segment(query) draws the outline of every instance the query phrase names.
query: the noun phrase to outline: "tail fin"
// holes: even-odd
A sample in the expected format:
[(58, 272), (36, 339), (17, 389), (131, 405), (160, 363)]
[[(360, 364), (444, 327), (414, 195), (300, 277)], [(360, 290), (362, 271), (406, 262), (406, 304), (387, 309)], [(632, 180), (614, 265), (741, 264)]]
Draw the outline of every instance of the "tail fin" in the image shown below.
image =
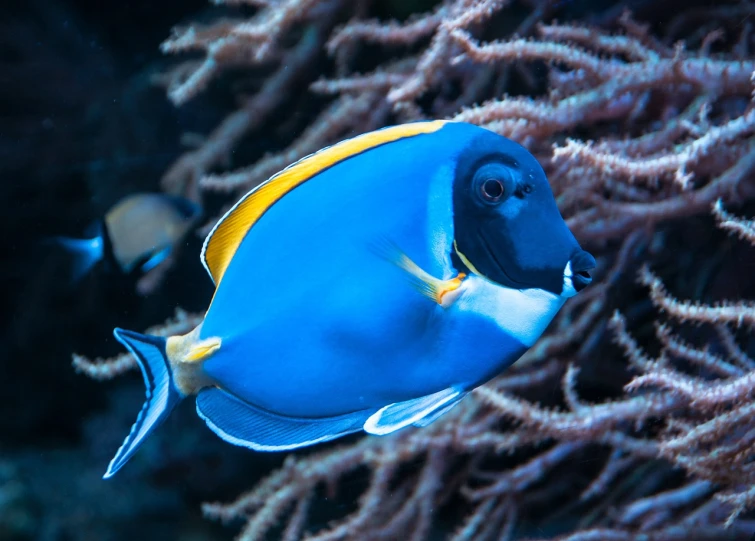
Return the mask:
[(82, 239), (63, 237), (58, 236), (48, 239), (50, 243), (61, 248), (70, 254), (72, 262), (70, 271), (71, 275), (70, 279), (73, 284), (78, 283), (94, 266), (99, 261), (104, 257), (104, 242), (102, 236), (98, 236), (88, 239)]
[(166, 339), (116, 328), (113, 335), (136, 357), (143, 376), (146, 388), (146, 400), (131, 430), (109, 465), (103, 478), (112, 477), (135, 453), (150, 433), (164, 421), (183, 397), (173, 384), (171, 371), (165, 351)]

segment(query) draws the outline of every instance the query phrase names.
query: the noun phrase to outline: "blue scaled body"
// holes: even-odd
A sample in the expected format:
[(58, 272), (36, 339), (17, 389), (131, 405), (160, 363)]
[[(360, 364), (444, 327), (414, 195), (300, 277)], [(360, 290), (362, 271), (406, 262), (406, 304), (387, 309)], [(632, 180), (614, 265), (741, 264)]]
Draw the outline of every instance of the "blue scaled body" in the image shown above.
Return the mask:
[(526, 150), (511, 141), (471, 124), (437, 121), (404, 125), (366, 134), (321, 151), (294, 164), (242, 198), (208, 236), (201, 258), (218, 287), (202, 324), (185, 336), (160, 339), (117, 329), (115, 334), (139, 359), (149, 396), (132, 430), (107, 471), (109, 477), (129, 459), (149, 433), (184, 396), (197, 395), (197, 411), (211, 429), (229, 442), (260, 450), (293, 449), (360, 430), (384, 435), (409, 425), (425, 426), (453, 407), (470, 390), (487, 381), (516, 361), (537, 339), (566, 299), (590, 282), (593, 257), (581, 250), (560, 216), (542, 168)]
[(431, 393), (455, 384), (468, 388), (482, 382), (520, 356), (527, 346), (473, 307), (454, 306), (450, 311), (416, 293), (398, 267), (386, 263), (375, 250), (376, 243), (388, 238), (431, 275), (448, 279), (458, 274), (450, 260), (453, 239), (452, 188), (456, 155), (480, 130), (467, 124), (451, 125), (434, 134), (411, 137), (400, 144), (384, 145), (322, 172), (316, 180), (305, 182), (270, 208), (242, 242), (220, 283), (201, 330), (200, 337), (220, 336), (223, 349), (205, 362), (205, 372), (238, 398), (287, 415), (319, 417), (384, 405)]

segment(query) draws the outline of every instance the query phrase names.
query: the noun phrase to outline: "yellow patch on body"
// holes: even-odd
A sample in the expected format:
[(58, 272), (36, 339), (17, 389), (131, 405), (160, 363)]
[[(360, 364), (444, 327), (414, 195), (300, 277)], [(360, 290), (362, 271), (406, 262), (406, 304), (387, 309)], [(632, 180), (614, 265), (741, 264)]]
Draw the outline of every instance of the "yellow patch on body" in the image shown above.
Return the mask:
[(461, 286), (467, 274), (461, 273), (452, 279), (443, 280), (436, 278), (428, 273), (413, 261), (396, 247), (390, 244), (386, 244), (383, 249), (392, 252), (385, 254), (392, 262), (411, 276), (413, 284), (417, 290), (429, 299), (446, 308), (452, 305), (458, 298), (461, 293)]
[(463, 280), (467, 275), (464, 273), (459, 273), (455, 278), (442, 282), (442, 288), (439, 289), (436, 300), (440, 305), (446, 308), (455, 302), (461, 292), (459, 288), (461, 287)]

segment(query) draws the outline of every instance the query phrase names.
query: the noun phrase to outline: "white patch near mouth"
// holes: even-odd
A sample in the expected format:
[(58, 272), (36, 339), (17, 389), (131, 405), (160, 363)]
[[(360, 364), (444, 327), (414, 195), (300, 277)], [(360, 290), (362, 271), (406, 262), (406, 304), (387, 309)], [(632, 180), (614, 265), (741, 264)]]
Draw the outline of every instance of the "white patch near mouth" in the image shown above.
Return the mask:
[(573, 284), (573, 272), (571, 266), (571, 262), (567, 262), (564, 272), (564, 276), (561, 296), (565, 298), (569, 298), (574, 296), (578, 293)]

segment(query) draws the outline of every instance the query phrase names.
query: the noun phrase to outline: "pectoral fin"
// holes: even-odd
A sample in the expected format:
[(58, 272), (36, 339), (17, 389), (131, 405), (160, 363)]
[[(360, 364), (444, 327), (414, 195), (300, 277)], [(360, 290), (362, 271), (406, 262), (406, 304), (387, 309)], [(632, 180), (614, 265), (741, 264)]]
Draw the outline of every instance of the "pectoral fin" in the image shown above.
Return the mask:
[(374, 250), (378, 255), (402, 269), (406, 273), (414, 288), (429, 299), (446, 308), (450, 306), (460, 296), (462, 282), (466, 275), (462, 272), (454, 278), (446, 280), (438, 279), (428, 273), (413, 261), (395, 244), (387, 240), (382, 240), (374, 245)]
[(413, 426), (420, 427), (426, 427), (451, 410), (468, 394), (465, 392), (455, 399), (449, 402), (441, 408), (434, 411), (428, 415), (412, 423)]
[[(466, 393), (452, 387), (430, 395), (388, 405), (379, 410), (367, 419), (363, 427), (366, 432), (377, 435), (383, 435), (388, 434), (412, 424), (418, 424), (425, 426), (450, 409), (450, 406), (462, 399)], [(423, 420), (432, 417), (430, 421), (422, 424)]]

